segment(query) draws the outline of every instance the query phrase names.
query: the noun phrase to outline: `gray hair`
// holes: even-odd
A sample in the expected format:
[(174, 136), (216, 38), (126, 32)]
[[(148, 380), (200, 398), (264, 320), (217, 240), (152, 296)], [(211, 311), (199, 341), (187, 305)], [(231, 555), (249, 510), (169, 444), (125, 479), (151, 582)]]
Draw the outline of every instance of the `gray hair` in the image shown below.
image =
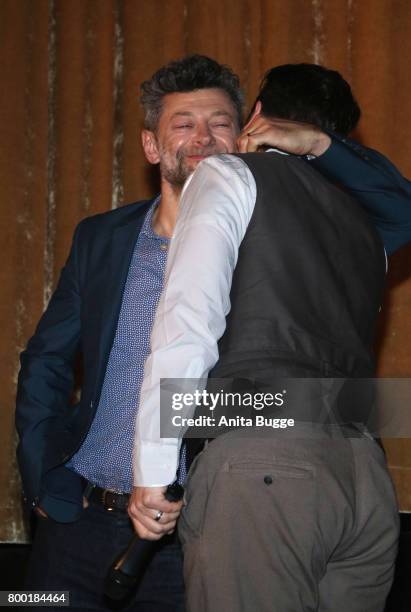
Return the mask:
[(144, 124), (145, 128), (152, 131), (156, 131), (162, 110), (162, 105), (164, 96), (171, 93), (177, 93), (190, 92), (201, 89), (216, 88), (223, 90), (231, 100), (236, 111), (238, 126), (241, 127), (244, 101), (244, 97), (240, 87), (238, 76), (227, 66), (220, 64), (216, 61), (206, 56), (195, 54), (167, 64), (154, 73), (152, 77), (141, 84), (141, 94), (140, 101), (143, 107), (145, 115)]

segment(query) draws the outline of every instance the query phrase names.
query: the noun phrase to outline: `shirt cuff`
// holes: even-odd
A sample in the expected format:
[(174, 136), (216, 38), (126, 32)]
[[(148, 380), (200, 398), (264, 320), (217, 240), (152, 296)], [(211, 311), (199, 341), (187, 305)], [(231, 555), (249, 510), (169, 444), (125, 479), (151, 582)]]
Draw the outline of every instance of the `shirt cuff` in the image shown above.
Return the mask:
[(135, 450), (134, 463), (134, 486), (143, 487), (156, 487), (167, 486), (175, 481), (177, 472), (179, 452), (179, 439), (162, 439), (161, 443), (143, 442), (139, 443)]

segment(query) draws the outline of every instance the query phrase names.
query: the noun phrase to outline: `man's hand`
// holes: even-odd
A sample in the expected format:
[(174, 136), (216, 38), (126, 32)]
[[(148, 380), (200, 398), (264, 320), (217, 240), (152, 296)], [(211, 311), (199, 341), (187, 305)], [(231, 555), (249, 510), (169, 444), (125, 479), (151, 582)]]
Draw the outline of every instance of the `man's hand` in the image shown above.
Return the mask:
[(261, 103), (257, 102), (256, 109), (251, 119), (244, 127), (237, 141), (238, 146), (240, 153), (253, 152), (262, 146), (270, 146), (295, 155), (309, 155), (319, 156), (325, 152), (329, 147), (331, 143), (331, 138), (317, 127), (310, 124), (266, 117), (261, 114)]
[[(134, 487), (129, 501), (128, 512), (136, 531), (140, 538), (151, 540), (159, 540), (163, 535), (173, 533), (183, 502), (170, 502), (165, 499), (164, 494), (167, 487)], [(162, 515), (157, 521), (156, 519), (160, 511)]]

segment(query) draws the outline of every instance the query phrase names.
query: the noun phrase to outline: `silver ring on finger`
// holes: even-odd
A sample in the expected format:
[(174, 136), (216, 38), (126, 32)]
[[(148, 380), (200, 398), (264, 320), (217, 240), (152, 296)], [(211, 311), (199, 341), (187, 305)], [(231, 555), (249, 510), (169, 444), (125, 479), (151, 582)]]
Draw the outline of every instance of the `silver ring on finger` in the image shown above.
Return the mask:
[(159, 522), (164, 513), (164, 512), (159, 510), (156, 515), (154, 519), (155, 521)]

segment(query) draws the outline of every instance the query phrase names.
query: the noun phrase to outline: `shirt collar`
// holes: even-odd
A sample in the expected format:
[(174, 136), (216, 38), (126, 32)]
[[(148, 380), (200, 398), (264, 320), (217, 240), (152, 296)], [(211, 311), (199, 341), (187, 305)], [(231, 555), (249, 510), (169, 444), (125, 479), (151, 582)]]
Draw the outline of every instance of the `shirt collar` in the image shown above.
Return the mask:
[(144, 234), (148, 237), (152, 239), (165, 240), (169, 240), (157, 235), (154, 231), (152, 225), (153, 216), (156, 209), (160, 201), (160, 194), (155, 199), (147, 212), (140, 232)]

